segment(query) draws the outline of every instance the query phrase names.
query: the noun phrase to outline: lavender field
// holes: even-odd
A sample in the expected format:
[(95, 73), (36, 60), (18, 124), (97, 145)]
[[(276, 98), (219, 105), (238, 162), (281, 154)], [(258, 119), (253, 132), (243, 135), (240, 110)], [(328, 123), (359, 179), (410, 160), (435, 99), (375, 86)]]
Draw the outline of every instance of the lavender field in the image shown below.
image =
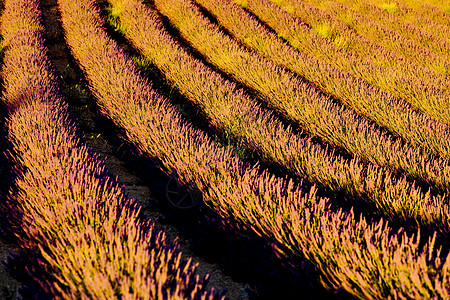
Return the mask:
[(0, 180), (0, 299), (450, 299), (450, 23), (450, 2), (429, 0), (351, 0), (0, 0), (1, 131)]

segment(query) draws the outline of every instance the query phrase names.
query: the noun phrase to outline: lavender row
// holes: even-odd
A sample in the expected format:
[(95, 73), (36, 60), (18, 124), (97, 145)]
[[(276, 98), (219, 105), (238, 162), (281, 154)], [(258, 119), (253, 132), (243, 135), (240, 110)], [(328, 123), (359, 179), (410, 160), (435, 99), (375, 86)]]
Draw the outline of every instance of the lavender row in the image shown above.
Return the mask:
[(441, 66), (442, 62), (447, 70), (448, 68), (447, 58), (431, 53), (427, 58), (422, 48), (418, 49), (414, 56), (409, 56), (403, 53), (403, 51), (414, 51), (414, 47), (409, 47), (408, 43), (402, 43), (404, 39), (400, 38), (398, 47), (396, 47), (395, 40), (387, 41), (381, 44), (374, 42), (370, 36), (366, 36), (359, 34), (352, 29), (353, 24), (357, 21), (362, 21), (352, 14), (344, 20), (340, 20), (337, 16), (330, 14), (323, 9), (302, 1), (292, 0), (269, 0), (280, 6), (289, 13), (299, 18), (311, 27), (318, 35), (322, 37), (338, 43), (340, 39), (345, 42), (346, 49), (371, 59), (374, 64), (380, 64), (393, 67), (400, 71), (404, 68), (410, 72), (416, 74), (420, 77), (420, 73), (429, 73), (438, 80), (443, 81), (448, 86), (448, 77), (442, 74)]
[(372, 208), (376, 207), (379, 214), (391, 220), (416, 224), (446, 232), (450, 227), (450, 212), (441, 197), (432, 197), (428, 194), (423, 194), (419, 188), (403, 179), (398, 180), (387, 171), (372, 165), (366, 166), (357, 159), (347, 160), (338, 155), (328, 151), (311, 141), (295, 134), (267, 110), (260, 107), (258, 103), (232, 82), (228, 81), (199, 61), (193, 58), (174, 41), (164, 28), (155, 12), (133, 0), (128, 0), (128, 6), (123, 7), (115, 1), (111, 0), (111, 11), (116, 18), (112, 23), (143, 53), (150, 63), (154, 64), (163, 72), (166, 79), (208, 116), (211, 123), (220, 130), (225, 131), (230, 138), (240, 141), (242, 145), (258, 152), (263, 159), (270, 163), (274, 162), (284, 167), (292, 173), (327, 190), (346, 195), (352, 199), (358, 196), (362, 206), (363, 201), (370, 203)]
[[(392, 295), (405, 295), (420, 297), (433, 296), (447, 298), (447, 265), (439, 253), (435, 253), (434, 238), (428, 241), (425, 248), (419, 246), (419, 237), (408, 237), (405, 233), (392, 234), (392, 229), (382, 222), (371, 224), (351, 213), (328, 211), (326, 200), (317, 198), (312, 191), (306, 195), (290, 182), (276, 177), (255, 167), (250, 168), (237, 159), (228, 151), (211, 142), (204, 134), (188, 125), (168, 102), (156, 94), (140, 75), (132, 62), (105, 33), (98, 9), (91, 0), (60, 0), (60, 8), (67, 39), (74, 55), (85, 72), (93, 92), (104, 112), (120, 126), (124, 128), (129, 139), (146, 155), (159, 158), (165, 169), (176, 173), (182, 182), (189, 182), (197, 186), (209, 206), (231, 222), (253, 230), (273, 242), (282, 259), (292, 255), (299, 256), (310, 261), (322, 275), (322, 282), (332, 289), (343, 289), (356, 296), (369, 296), (376, 298)], [(131, 7), (137, 3), (120, 2), (119, 7)], [(360, 254), (362, 259), (354, 259), (355, 253)]]
[[(354, 1), (352, 4), (345, 0), (335, 1), (350, 9), (348, 14), (351, 14), (353, 10), (369, 18), (385, 27), (396, 32), (406, 38), (418, 42), (423, 47), (427, 47), (429, 51), (439, 53), (445, 56), (450, 52), (450, 41), (447, 37), (450, 33), (448, 26), (441, 25), (435, 22), (430, 18), (425, 18), (401, 3), (393, 3), (389, 5), (380, 1)], [(341, 11), (338, 16), (341, 20), (345, 18), (345, 14)]]
[(413, 25), (418, 28), (443, 39), (447, 42), (450, 42), (450, 38), (448, 34), (450, 29), (450, 18), (448, 14), (450, 11), (450, 6), (445, 4), (443, 1), (431, 1), (431, 3), (426, 3), (426, 1), (404, 0), (393, 3), (387, 3), (382, 0), (371, 0), (362, 4), (359, 0), (354, 3), (353, 7), (361, 11), (361, 13), (365, 13), (367, 7), (367, 11), (372, 16), (374, 11), (378, 8), (385, 11), (383, 14), (385, 15), (388, 23), (392, 20), (398, 20), (398, 22), (402, 22)]
[(313, 6), (322, 9), (329, 14), (335, 16), (340, 20), (342, 15), (351, 14), (352, 18), (352, 30), (358, 34), (367, 38), (375, 43), (404, 58), (409, 60), (415, 64), (424, 66), (430, 68), (446, 75), (450, 75), (450, 59), (448, 56), (449, 50), (440, 51), (439, 46), (444, 46), (434, 43), (429, 47), (422, 46), (415, 40), (410, 40), (405, 38), (400, 34), (395, 31), (388, 28), (383, 24), (374, 21), (370, 18), (354, 10), (350, 9), (345, 5), (334, 2), (330, 2), (325, 6), (320, 0), (308, 0), (303, 2), (308, 3)]
[[(405, 67), (393, 58), (387, 58), (388, 62), (385, 57), (378, 58), (374, 61), (365, 53), (357, 53), (346, 51), (348, 39), (337, 37), (335, 41), (320, 37), (305, 24), (268, 0), (236, 0), (234, 1), (255, 15), (263, 22), (269, 26), (281, 37), (301, 53), (295, 53), (293, 57), (298, 57), (303, 60), (292, 60), (292, 55), (286, 56), (291, 59), (282, 59), (281, 63), (301, 75), (307, 78), (326, 91), (349, 103), (362, 114), (367, 115), (382, 124), (387, 124), (391, 123), (390, 128), (402, 135), (402, 130), (395, 129), (405, 122), (401, 116), (393, 117), (381, 117), (380, 113), (389, 114), (390, 110), (386, 106), (392, 106), (392, 114), (397, 111), (409, 112), (413, 109), (420, 111), (441, 122), (449, 125), (450, 119), (448, 96), (448, 89), (442, 84), (448, 84), (448, 79), (438, 80), (431, 74), (415, 70), (415, 66), (409, 65)], [(406, 127), (406, 131), (419, 130), (415, 125), (410, 128)], [(416, 133), (411, 139), (421, 140), (420, 135)], [(371, 109), (373, 106), (378, 117), (374, 117)], [(283, 45), (283, 51), (277, 52), (293, 52), (284, 49), (288, 46)], [(264, 28), (258, 28), (261, 36)], [(322, 73), (329, 74), (335, 74), (337, 78)], [(411, 103), (411, 108), (403, 102)], [(324, 71), (314, 72), (315, 68)], [(397, 122), (401, 124), (392, 126)]]
[[(274, 12), (282, 19), (291, 19), (290, 23), (298, 23), (299, 17), (302, 21), (302, 26), (297, 27), (298, 31), (294, 31), (290, 28), (281, 35), (288, 40), (290, 44), (299, 49), (306, 51), (324, 59), (338, 67), (353, 73), (371, 84), (388, 90), (398, 97), (406, 100), (417, 109), (424, 112), (437, 119), (448, 123), (448, 100), (449, 82), (448, 77), (418, 66), (376, 44), (364, 37), (357, 34), (347, 27), (352, 25), (345, 23), (319, 9), (310, 6), (304, 3), (288, 1), (272, 1), (282, 6), (285, 10)], [(280, 26), (279, 22), (272, 21), (270, 25), (275, 28)], [(267, 19), (265, 13), (259, 13), (259, 18)]]
[(6, 49), (3, 68), (4, 88), (3, 100), (8, 108), (7, 137), (12, 146), (10, 157), (15, 167), (15, 181), (8, 198), (8, 205), (11, 209), (10, 222), (23, 250), (36, 251), (39, 255), (38, 264), (48, 273), (43, 276), (29, 267), (29, 272), (45, 291), (57, 298), (72, 299), (78, 298), (103, 299), (175, 299), (197, 297), (213, 298), (213, 294), (205, 291), (204, 284), (196, 277), (194, 264), (181, 260), (179, 250), (167, 240), (163, 234), (154, 230), (152, 225), (137, 218), (138, 210), (133, 200), (128, 199), (124, 190), (109, 173), (96, 156), (92, 155), (78, 137), (75, 126), (69, 117), (68, 108), (57, 86), (57, 81), (47, 54), (43, 38), (44, 30), (38, 1), (28, 0), (7, 0), (2, 18), (1, 32), (5, 40)]
[(449, 27), (450, 21), (450, 15), (449, 17), (450, 8), (449, 4), (444, 1), (434, 0), (423, 1), (411, 0), (402, 0), (401, 3), (405, 4), (408, 8), (414, 10), (414, 13), (419, 15), (427, 19), (432, 19), (435, 23)]

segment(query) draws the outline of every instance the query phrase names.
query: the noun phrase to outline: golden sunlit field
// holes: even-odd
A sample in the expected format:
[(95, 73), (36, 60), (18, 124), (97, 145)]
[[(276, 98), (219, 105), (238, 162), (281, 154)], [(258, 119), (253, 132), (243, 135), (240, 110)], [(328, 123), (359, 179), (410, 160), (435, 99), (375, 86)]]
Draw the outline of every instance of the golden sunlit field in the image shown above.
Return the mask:
[(0, 136), (0, 259), (0, 299), (450, 299), (450, 1), (427, 0), (326, 0), (0, 0)]

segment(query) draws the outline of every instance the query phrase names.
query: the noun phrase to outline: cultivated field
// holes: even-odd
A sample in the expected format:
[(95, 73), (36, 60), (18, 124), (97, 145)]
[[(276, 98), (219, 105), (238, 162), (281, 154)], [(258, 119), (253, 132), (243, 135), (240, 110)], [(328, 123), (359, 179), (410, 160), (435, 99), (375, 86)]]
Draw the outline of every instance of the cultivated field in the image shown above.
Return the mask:
[(0, 271), (0, 298), (11, 299), (356, 299), (450, 299), (450, 1), (313, 0), (0, 0), (1, 130), (0, 183), (1, 213), (0, 256), (5, 263)]

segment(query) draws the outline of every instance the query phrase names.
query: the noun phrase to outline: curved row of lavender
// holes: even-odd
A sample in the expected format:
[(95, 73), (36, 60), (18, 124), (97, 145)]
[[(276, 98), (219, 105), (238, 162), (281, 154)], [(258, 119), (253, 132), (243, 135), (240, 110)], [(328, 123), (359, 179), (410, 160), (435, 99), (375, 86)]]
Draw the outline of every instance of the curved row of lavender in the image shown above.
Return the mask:
[[(449, 94), (450, 80), (441, 74), (435, 74), (431, 71), (416, 66), (395, 55), (387, 56), (381, 59), (372, 59), (374, 49), (356, 52), (349, 49), (348, 44), (357, 43), (346, 36), (339, 36), (336, 41), (319, 35), (315, 30), (311, 30), (307, 25), (294, 16), (288, 13), (268, 0), (245, 0), (246, 8), (271, 27), (291, 45), (299, 50), (326, 61), (341, 69), (351, 73), (372, 85), (389, 91), (395, 96), (409, 103), (416, 109), (427, 114), (435, 119), (450, 125), (449, 104), (448, 100)], [(378, 45), (373, 47), (382, 47)]]
[[(450, 12), (450, 6), (443, 1), (426, 1), (404, 0), (389, 4), (386, 3), (381, 0), (376, 0), (364, 1), (358, 0), (353, 2), (352, 7), (364, 14), (372, 17), (377, 21), (381, 21), (384, 25), (391, 24), (393, 30), (397, 30), (402, 33), (410, 28), (410, 32), (405, 34), (416, 36), (422, 34), (425, 39), (430, 35), (432, 35), (440, 40), (444, 40), (448, 45), (450, 42), (450, 17), (448, 13)], [(385, 11), (380, 15), (374, 16), (375, 13), (381, 10)], [(395, 24), (400, 24), (401, 28), (397, 29)]]
[[(350, 213), (329, 210), (326, 200), (317, 198), (312, 191), (307, 195), (286, 180), (278, 178), (256, 167), (250, 168), (236, 158), (228, 151), (211, 142), (204, 134), (187, 124), (169, 103), (154, 92), (147, 81), (140, 76), (135, 65), (105, 33), (98, 8), (92, 0), (59, 0), (63, 26), (65, 30), (67, 40), (75, 57), (84, 71), (94, 94), (103, 110), (116, 124), (124, 128), (129, 139), (146, 155), (159, 158), (166, 171), (176, 173), (182, 181), (194, 184), (202, 193), (206, 203), (230, 222), (253, 230), (272, 243), (285, 261), (292, 255), (301, 257), (311, 262), (319, 273), (324, 284), (333, 289), (343, 289), (356, 296), (370, 298), (379, 298), (400, 296), (411, 297), (435, 297), (448, 298), (448, 262), (443, 258), (431, 238), (423, 247), (419, 245), (420, 238), (408, 236), (404, 233), (392, 234), (392, 229), (382, 221), (372, 224)], [(140, 4), (122, 0), (114, 3), (119, 7), (132, 7)]]
[[(397, 7), (402, 9), (395, 12), (401, 12), (402, 18), (410, 21), (420, 27), (425, 27), (423, 26), (428, 24), (420, 22), (422, 20), (430, 20), (432, 21), (430, 29), (433, 30), (438, 30), (437, 33), (442, 32), (446, 33), (450, 32), (450, 17), (448, 13), (450, 10), (448, 4), (442, 1), (435, 1), (431, 0), (427, 1), (405, 0), (402, 0), (402, 3), (397, 3)], [(450, 35), (442, 35), (449, 43), (450, 41)], [(416, 18), (418, 14), (420, 18)], [(445, 30), (438, 31), (442, 29)]]
[[(378, 60), (374, 62), (370, 57), (358, 52), (351, 51), (348, 44), (354, 43), (347, 37), (336, 37), (336, 41), (329, 37), (323, 37), (301, 20), (276, 5), (269, 0), (233, 0), (253, 14), (272, 29), (292, 47), (315, 58), (328, 63), (342, 70), (349, 72), (373, 86), (389, 91), (392, 95), (409, 103), (416, 109), (427, 114), (435, 119), (450, 125), (450, 118), (448, 98), (448, 81), (440, 75), (438, 80), (433, 74), (412, 66), (403, 64), (399, 66), (391, 65), (388, 61), (394, 61), (397, 65), (401, 60), (397, 61), (397, 57), (384, 57), (386, 62)], [(447, 88), (443, 86), (442, 81), (447, 81)], [(374, 51), (366, 51), (364, 54), (371, 53)], [(424, 90), (424, 86), (429, 87)]]
[[(342, 5), (338, 8), (349, 9), (357, 12), (364, 17), (368, 21), (363, 23), (363, 26), (369, 26), (373, 23), (376, 23), (385, 30), (391, 30), (398, 34), (403, 38), (407, 40), (416, 42), (431, 52), (435, 52), (447, 57), (450, 50), (450, 42), (448, 35), (450, 31), (448, 20), (446, 25), (441, 26), (430, 18), (424, 18), (424, 16), (415, 12), (413, 17), (409, 19), (401, 15), (412, 11), (405, 4), (391, 5), (391, 6), (381, 3), (358, 3), (358, 1), (351, 5)], [(436, 70), (443, 74), (449, 74), (449, 69), (440, 68), (437, 64)], [(342, 1), (337, 1), (343, 4)], [(441, 16), (446, 15), (441, 13)]]
[[(421, 147), (426, 151), (441, 157), (450, 158), (450, 149), (449, 144), (440, 144), (446, 139), (450, 132), (450, 127), (414, 110), (406, 101), (412, 100), (425, 91), (430, 92), (424, 97), (420, 97), (419, 102), (434, 101), (439, 102), (432, 106), (432, 111), (441, 111), (450, 118), (450, 104), (448, 100), (449, 92), (445, 88), (433, 89), (429, 86), (425, 90), (422, 79), (414, 81), (414, 85), (406, 85), (411, 94), (400, 93), (395, 96), (390, 92), (369, 84), (357, 76), (334, 65), (331, 58), (324, 60), (319, 59), (314, 56), (292, 48), (276, 35), (268, 30), (258, 21), (231, 0), (220, 1), (210, 0), (196, 0), (195, 2), (203, 7), (214, 16), (221, 26), (225, 29), (238, 41), (249, 49), (300, 76), (316, 86), (325, 93), (339, 100), (362, 116), (367, 118), (413, 145)], [(370, 72), (376, 77), (383, 76), (383, 82), (389, 81), (384, 68), (376, 68)], [(320, 43), (323, 39), (316, 36), (313, 43)], [(395, 87), (399, 86), (399, 82), (391, 82)], [(352, 61), (348, 66), (356, 64)], [(343, 56), (340, 51), (338, 57)], [(402, 77), (401, 84), (405, 83)], [(308, 33), (314, 33), (308, 29)], [(306, 44), (306, 40), (301, 41)]]
[[(450, 50), (450, 41), (448, 37), (450, 34), (450, 27), (447, 21), (447, 26), (441, 25), (430, 18), (426, 18), (422, 15), (401, 2), (388, 4), (381, 1), (354, 1), (350, 3), (341, 0), (335, 1), (335, 5), (339, 3), (338, 10), (334, 10), (341, 20), (346, 20), (344, 10), (351, 12), (356, 12), (370, 20), (364, 25), (368, 26), (374, 21), (384, 28), (391, 30), (399, 34), (404, 38), (418, 43), (432, 52), (437, 52), (443, 55), (447, 55)], [(359, 20), (348, 20), (349, 26)], [(439, 70), (444, 74), (446, 73), (444, 69)]]
[(389, 220), (423, 226), (449, 233), (450, 227), (450, 209), (445, 199), (422, 193), (420, 189), (403, 178), (398, 180), (390, 172), (371, 164), (365, 165), (358, 158), (347, 160), (338, 154), (327, 151), (316, 143), (295, 134), (268, 110), (261, 108), (257, 102), (232, 82), (227, 80), (187, 53), (165, 30), (156, 13), (129, 0), (130, 6), (119, 6), (112, 0), (111, 18), (111, 22), (143, 53), (148, 60), (159, 68), (167, 80), (196, 105), (208, 116), (211, 123), (220, 130), (227, 132), (227, 136), (242, 143), (241, 145), (259, 153), (262, 158), (269, 163), (277, 163), (296, 175), (302, 177), (324, 189), (341, 195), (345, 195), (352, 199), (357, 198), (361, 207), (370, 202), (370, 212), (376, 212)]
[(182, 261), (177, 247), (169, 242), (162, 233), (153, 230), (153, 225), (137, 218), (138, 210), (133, 200), (127, 198), (124, 190), (105, 168), (96, 156), (92, 155), (78, 137), (75, 126), (69, 117), (68, 107), (62, 96), (44, 45), (44, 30), (38, 0), (7, 0), (2, 18), (1, 33), (5, 40), (5, 53), (3, 65), (4, 91), (3, 98), (8, 108), (7, 137), (12, 146), (10, 156), (15, 168), (15, 182), (8, 199), (12, 229), (24, 251), (37, 257), (37, 262), (46, 274), (41, 273), (32, 266), (28, 266), (29, 272), (45, 291), (60, 299), (213, 299), (213, 292), (207, 292), (195, 273), (196, 266), (191, 262)]
[[(223, 71), (232, 75), (235, 79), (261, 94), (261, 99), (309, 132), (309, 133), (350, 153), (372, 163), (403, 172), (414, 178), (422, 178), (426, 181), (436, 183), (445, 191), (450, 179), (450, 160), (429, 154), (419, 147), (415, 147), (392, 135), (386, 130), (381, 129), (368, 120), (358, 115), (351, 109), (336, 103), (329, 98), (323, 95), (307, 83), (302, 81), (294, 74), (278, 66), (274, 63), (245, 48), (232, 38), (226, 35), (215, 25), (210, 22), (190, 0), (170, 0), (166, 1), (156, 0), (155, 4), (158, 10), (169, 19), (183, 37), (210, 62)], [(429, 147), (440, 145), (444, 150), (450, 146), (446, 133), (449, 129), (435, 124), (435, 139), (430, 139)]]
[(407, 39), (395, 31), (388, 28), (383, 24), (374, 21), (365, 15), (340, 3), (331, 2), (327, 5), (323, 5), (322, 1), (317, 0), (302, 1), (320, 9), (328, 14), (336, 17), (336, 19), (342, 22), (342, 14), (347, 13), (352, 15), (351, 29), (356, 33), (369, 39), (375, 43), (382, 46), (386, 49), (416, 64), (429, 68), (445, 75), (449, 74), (450, 66), (450, 59), (448, 49), (443, 51), (439, 51), (438, 44), (434, 44), (431, 50), (417, 42), (415, 39)]
[[(396, 53), (395, 48), (373, 42), (370, 38), (359, 34), (352, 29), (352, 22), (341, 20), (337, 17), (321, 9), (303, 1), (291, 0), (269, 0), (284, 9), (288, 13), (299, 18), (319, 35), (331, 41), (339, 43), (339, 39), (346, 41), (346, 49), (352, 52), (368, 58), (375, 64), (380, 64), (385, 67), (392, 68), (392, 73), (396, 72), (400, 73), (404, 72), (412, 74), (418, 78), (423, 76), (433, 78), (437, 87), (442, 86), (448, 86), (449, 82), (449, 78), (431, 66), (425, 65), (430, 61), (426, 59), (417, 59), (413, 56), (404, 57), (401, 53)], [(370, 52), (370, 56), (366, 55)], [(434, 58), (432, 54), (430, 58)]]

